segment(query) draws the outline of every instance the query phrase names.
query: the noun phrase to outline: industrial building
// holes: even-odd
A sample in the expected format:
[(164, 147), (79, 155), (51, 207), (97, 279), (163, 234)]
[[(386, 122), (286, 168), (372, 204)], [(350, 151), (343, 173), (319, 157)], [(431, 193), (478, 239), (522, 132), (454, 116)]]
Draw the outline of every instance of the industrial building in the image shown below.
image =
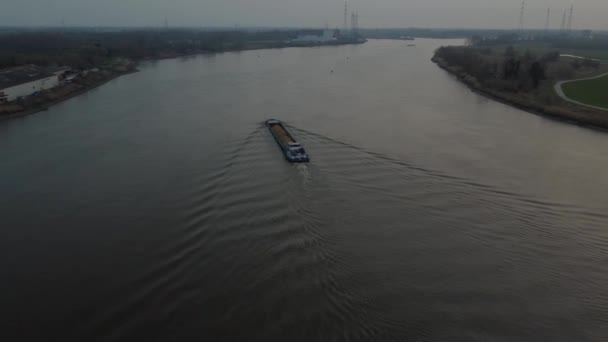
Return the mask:
[(290, 41), (293, 44), (298, 44), (319, 43), (329, 43), (337, 40), (335, 32), (332, 30), (326, 29), (319, 35), (302, 35)]
[(0, 70), (0, 103), (13, 101), (33, 94), (40, 91), (53, 88), (59, 85), (64, 76), (70, 69), (69, 67), (60, 67), (44, 68), (32, 65), (28, 65), (14, 68)]

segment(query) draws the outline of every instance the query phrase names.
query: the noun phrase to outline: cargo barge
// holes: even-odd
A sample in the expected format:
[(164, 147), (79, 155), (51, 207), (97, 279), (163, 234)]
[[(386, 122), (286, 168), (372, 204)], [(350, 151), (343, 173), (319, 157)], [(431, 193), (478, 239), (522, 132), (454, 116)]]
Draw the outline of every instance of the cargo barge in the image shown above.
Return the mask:
[(279, 120), (272, 119), (266, 121), (266, 125), (274, 138), (282, 150), (285, 157), (289, 162), (296, 163), (308, 162), (311, 160), (301, 144), (296, 141)]

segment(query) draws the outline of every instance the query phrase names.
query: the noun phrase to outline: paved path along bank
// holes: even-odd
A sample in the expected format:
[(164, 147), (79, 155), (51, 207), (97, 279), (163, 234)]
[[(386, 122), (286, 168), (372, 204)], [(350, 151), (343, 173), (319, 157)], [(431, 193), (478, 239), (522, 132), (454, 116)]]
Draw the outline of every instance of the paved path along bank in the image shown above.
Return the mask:
[(558, 82), (554, 87), (557, 94), (563, 99), (569, 102), (579, 105), (599, 110), (608, 111), (608, 109), (603, 107), (595, 106), (583, 103), (570, 98), (566, 96), (563, 90), (562, 86), (567, 83), (582, 81), (597, 79), (603, 77), (608, 76), (608, 73), (606, 73), (601, 75), (588, 78), (579, 79), (562, 81)]

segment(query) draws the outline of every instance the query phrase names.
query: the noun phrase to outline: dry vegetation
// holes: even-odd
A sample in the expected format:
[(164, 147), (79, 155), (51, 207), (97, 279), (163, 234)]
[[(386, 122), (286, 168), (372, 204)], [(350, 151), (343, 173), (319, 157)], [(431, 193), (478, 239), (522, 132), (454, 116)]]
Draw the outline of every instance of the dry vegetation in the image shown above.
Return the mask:
[(559, 57), (559, 52), (555, 51), (538, 56), (528, 50), (522, 54), (516, 48), (510, 47), (500, 49), (493, 47), (459, 46), (455, 47), (443, 47), (437, 50), (433, 60), (443, 68), (454, 74), (465, 83), (475, 90), (499, 100), (533, 112), (539, 113), (577, 122), (581, 124), (586, 124), (608, 128), (608, 115), (604, 112), (566, 102), (555, 93), (554, 86), (556, 81), (587, 77), (608, 72), (608, 66), (591, 60), (581, 60)]

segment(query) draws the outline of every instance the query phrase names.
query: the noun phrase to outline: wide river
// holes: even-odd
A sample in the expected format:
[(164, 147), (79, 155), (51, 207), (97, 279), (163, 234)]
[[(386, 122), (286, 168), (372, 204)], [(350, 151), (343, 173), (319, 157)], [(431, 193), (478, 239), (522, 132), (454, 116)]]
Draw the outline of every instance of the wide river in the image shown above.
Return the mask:
[[(430, 61), (433, 51), (442, 44), (459, 44), (463, 41), (418, 40), (414, 48), (401, 41), (373, 41), (361, 46), (280, 49), (221, 54), (145, 63), (140, 72), (123, 77), (36, 115), (0, 122), (0, 341), (608, 341), (608, 134), (526, 113), (475, 94)], [(308, 165), (288, 165), (262, 122), (269, 118), (283, 119), (313, 159)]]

